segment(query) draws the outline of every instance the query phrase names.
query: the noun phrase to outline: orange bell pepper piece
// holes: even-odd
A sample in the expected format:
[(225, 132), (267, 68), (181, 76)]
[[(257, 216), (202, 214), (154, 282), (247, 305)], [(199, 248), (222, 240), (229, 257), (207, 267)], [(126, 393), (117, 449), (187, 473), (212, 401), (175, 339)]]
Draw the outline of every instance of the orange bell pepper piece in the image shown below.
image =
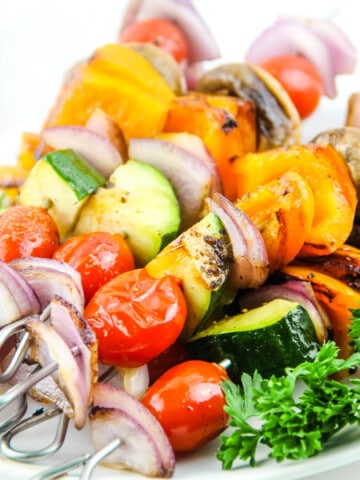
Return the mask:
[(132, 137), (145, 137), (154, 135), (163, 129), (170, 103), (174, 95), (172, 91), (160, 74), (153, 68), (149, 62), (136, 52), (120, 44), (108, 44), (98, 49), (88, 62), (77, 66), (64, 84), (53, 107), (49, 113), (43, 127), (62, 125), (84, 125), (91, 114), (96, 108), (100, 108), (114, 119), (123, 131), (126, 140)]
[(308, 182), (313, 192), (315, 205), (315, 212), (312, 226), (300, 254), (302, 256), (323, 255), (332, 253), (346, 241), (350, 234), (352, 229), (357, 201), (356, 190), (348, 166), (339, 153), (330, 145), (297, 145), (284, 149), (276, 149), (259, 153), (249, 153), (242, 158), (234, 161), (234, 169), (237, 179), (238, 196), (254, 191), (257, 187), (275, 179), (290, 170), (297, 172)]
[(359, 274), (360, 270), (360, 249), (350, 245), (345, 244), (329, 255), (316, 257), (312, 258), (312, 268), (318, 271), (328, 275), (344, 283), (360, 293), (360, 278)]
[(268, 254), (270, 267), (270, 273), (289, 263), (298, 255), (310, 231), (314, 216), (315, 207), (313, 193), (308, 183), (296, 172), (289, 171), (279, 178), (257, 188), (253, 192), (246, 194), (235, 202), (236, 206), (245, 212), (258, 228), (263, 237)]
[(236, 182), (233, 170), (233, 163), (236, 158), (242, 157), (245, 153), (255, 151), (256, 145), (255, 109), (252, 103), (235, 97), (219, 96), (207, 94), (193, 93), (173, 99), (164, 128), (164, 132), (186, 132), (199, 136), (202, 140), (217, 164), (224, 188), (224, 194), (232, 201), (236, 199)]

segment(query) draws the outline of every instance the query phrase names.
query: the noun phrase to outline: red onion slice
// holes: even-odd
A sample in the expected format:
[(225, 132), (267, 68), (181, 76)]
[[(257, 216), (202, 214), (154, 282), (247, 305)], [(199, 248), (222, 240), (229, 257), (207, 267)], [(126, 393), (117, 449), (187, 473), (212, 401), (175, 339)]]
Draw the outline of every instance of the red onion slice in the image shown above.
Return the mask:
[(249, 309), (256, 308), (274, 299), (280, 298), (285, 300), (294, 301), (302, 305), (308, 313), (312, 321), (320, 343), (322, 343), (328, 338), (328, 330), (332, 327), (328, 316), (317, 300), (310, 282), (290, 280), (280, 284), (270, 284), (262, 286), (257, 289), (246, 292), (242, 294), (239, 300), (240, 308), (244, 308)]
[(199, 158), (208, 168), (211, 172), (211, 176), (212, 180), (211, 184), (210, 197), (216, 192), (223, 193), (223, 188), (222, 181), (217, 164), (202, 140), (197, 135), (186, 132), (165, 132), (157, 135), (156, 138), (171, 142)]
[(106, 137), (101, 135), (93, 130), (82, 126), (56, 126), (44, 129), (41, 134), (43, 139), (47, 145), (57, 150), (66, 149), (72, 149), (78, 153), (102, 175), (107, 179), (115, 169), (125, 161), (112, 142)]
[(85, 300), (80, 274), (70, 265), (54, 259), (35, 257), (25, 257), (16, 259), (9, 263), (13, 268), (21, 274), (34, 290), (40, 301), (42, 310), (47, 306), (55, 295), (62, 297), (77, 308), (81, 312), (83, 311)]
[(333, 23), (321, 20), (309, 20), (302, 18), (280, 18), (272, 25), (266, 29), (262, 33), (250, 46), (245, 56), (246, 60), (254, 63), (258, 63), (270, 57), (278, 55), (301, 55), (312, 62), (322, 77), (324, 89), (324, 94), (333, 99), (337, 95), (335, 79), (336, 74), (349, 73), (354, 71), (356, 64), (356, 51), (343, 32)]
[(0, 261), (0, 327), (17, 320), (28, 315), (40, 313), (40, 302), (35, 292), (26, 279), (7, 263), (1, 260)]
[(322, 40), (327, 47), (332, 59), (335, 74), (353, 73), (355, 69), (357, 61), (357, 50), (355, 46), (341, 29), (334, 23), (327, 20), (311, 18), (313, 19), (302, 18), (304, 19), (300, 19), (318, 38)]
[(164, 18), (174, 22), (178, 25), (187, 37), (189, 44), (189, 63), (198, 62), (206, 60), (213, 60), (220, 57), (220, 50), (208, 26), (198, 12), (191, 0), (130, 0), (123, 18), (121, 29), (138, 20), (143, 20), (149, 18)]
[(103, 464), (115, 468), (126, 468), (150, 477), (168, 478), (172, 476), (175, 468), (175, 455), (164, 431), (159, 423), (151, 413), (135, 398), (124, 391), (103, 383), (98, 383), (94, 389), (94, 407), (90, 414), (90, 422), (95, 449), (100, 450), (116, 438), (120, 438), (121, 444), (117, 450), (104, 459)]
[(212, 189), (212, 173), (208, 166), (197, 156), (177, 145), (171, 142), (152, 138), (135, 138), (130, 140), (129, 145), (129, 157), (152, 165), (164, 174), (170, 182), (173, 187), (180, 206), (181, 216), (181, 223), (180, 230), (184, 231), (196, 222), (200, 220), (204, 204), (205, 199), (210, 193)]
[(237, 289), (256, 288), (262, 285), (268, 277), (269, 269), (269, 263), (267, 253), (263, 239), (258, 229), (249, 218), (246, 214), (232, 204), (227, 198), (218, 193), (213, 196), (213, 199), (208, 199), (208, 203), (210, 210), (218, 216), (222, 222), (230, 239), (233, 253), (234, 261), (230, 268), (229, 279), (230, 286)]

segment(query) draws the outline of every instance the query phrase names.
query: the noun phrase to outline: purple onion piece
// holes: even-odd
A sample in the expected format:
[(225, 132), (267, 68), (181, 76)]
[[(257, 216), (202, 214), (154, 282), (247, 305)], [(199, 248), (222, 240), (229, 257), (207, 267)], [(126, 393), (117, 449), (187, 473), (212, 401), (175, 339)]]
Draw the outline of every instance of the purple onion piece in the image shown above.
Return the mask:
[(335, 98), (337, 93), (335, 79), (337, 74), (354, 72), (356, 65), (356, 50), (346, 36), (334, 23), (323, 20), (312, 20), (301, 18), (286, 17), (279, 19), (260, 34), (250, 46), (245, 56), (246, 60), (253, 63), (259, 63), (268, 58), (279, 55), (301, 55), (310, 61), (317, 69), (323, 80), (324, 94), (330, 98)]
[(175, 455), (167, 437), (161, 425), (144, 405), (134, 397), (124, 391), (104, 383), (97, 383), (94, 389), (94, 407), (90, 415), (90, 422), (95, 449), (99, 450), (115, 438), (120, 438), (122, 442), (119, 448), (105, 459), (104, 464), (112, 467), (127, 468), (151, 477), (168, 478), (172, 476), (175, 468)]
[(228, 199), (217, 192), (208, 202), (210, 210), (218, 216), (223, 223), (229, 237), (232, 246), (234, 261), (231, 267), (229, 278), (229, 283), (231, 287), (241, 289), (256, 288), (263, 284), (268, 277), (269, 269), (269, 265), (268, 256), (262, 236), (257, 228), (244, 212), (237, 208)]
[(198, 62), (206, 60), (214, 60), (221, 56), (219, 48), (209, 28), (195, 7), (192, 1), (166, 0), (130, 0), (124, 15), (121, 30), (133, 22), (150, 18), (165, 18), (177, 24), (187, 37), (189, 44), (189, 63)]
[(3, 261), (0, 261), (0, 308), (1, 312), (0, 317), (0, 327), (29, 315), (40, 313), (40, 302), (35, 292), (31, 286), (22, 275), (15, 270), (11, 265)]
[(22, 275), (35, 291), (40, 301), (43, 310), (55, 295), (59, 295), (72, 304), (81, 312), (83, 311), (85, 300), (80, 274), (69, 264), (54, 259), (35, 257), (24, 257), (13, 260), (10, 264), (14, 269)]

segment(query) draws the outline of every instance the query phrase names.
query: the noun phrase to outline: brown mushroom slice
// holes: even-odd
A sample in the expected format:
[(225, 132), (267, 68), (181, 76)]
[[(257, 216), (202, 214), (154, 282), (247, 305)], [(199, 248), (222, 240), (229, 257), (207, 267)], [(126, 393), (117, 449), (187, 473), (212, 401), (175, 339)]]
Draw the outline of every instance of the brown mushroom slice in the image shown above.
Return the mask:
[(80, 369), (72, 352), (66, 343), (53, 327), (38, 319), (32, 318), (26, 324), (26, 328), (30, 335), (30, 353), (33, 360), (37, 363), (44, 367), (53, 362), (57, 363), (57, 369), (50, 375), (35, 385), (30, 393), (36, 398), (53, 403), (63, 410), (66, 415), (74, 419), (76, 428), (81, 429), (84, 425), (87, 418), (88, 404), (84, 400), (81, 388), (82, 381)]
[(50, 323), (55, 330), (63, 339), (70, 349), (74, 347), (79, 347), (79, 352), (75, 358), (81, 373), (79, 380), (79, 387), (85, 403), (89, 406), (92, 400), (92, 389), (97, 380), (98, 374), (98, 353), (96, 336), (85, 319), (75, 307), (61, 297), (56, 296), (51, 302), (49, 306)]
[(197, 85), (196, 89), (201, 92), (216, 94), (226, 94), (239, 97), (253, 102), (256, 108), (258, 143), (258, 150), (260, 151), (281, 146), (288, 146), (301, 141), (301, 121), (298, 113), (288, 94), (277, 80), (261, 68), (246, 62), (225, 64), (205, 72), (201, 77)]
[(346, 117), (345, 123), (346, 127), (353, 127), (360, 128), (360, 92), (358, 92), (350, 95), (348, 101)]
[[(354, 183), (357, 189), (358, 198), (360, 194), (360, 129), (353, 127), (340, 127), (324, 131), (315, 136), (311, 143), (321, 144), (323, 143), (332, 145), (336, 150), (345, 160), (349, 166)], [(360, 212), (358, 205), (357, 215), (359, 216)]]
[(160, 74), (176, 95), (182, 95), (186, 93), (186, 79), (182, 70), (174, 58), (163, 49), (151, 43), (146, 43), (130, 42), (125, 44), (126, 47), (134, 51), (140, 55), (150, 63), (156, 71)]
[(98, 383), (94, 389), (94, 406), (90, 413), (90, 423), (95, 451), (100, 450), (115, 439), (120, 439), (120, 446), (112, 453), (103, 460), (102, 465), (114, 468), (125, 468), (140, 473), (149, 477), (155, 477), (168, 478), (172, 476), (175, 468), (175, 456), (172, 448), (164, 431), (159, 423), (146, 407), (134, 397), (124, 391), (103, 383)]

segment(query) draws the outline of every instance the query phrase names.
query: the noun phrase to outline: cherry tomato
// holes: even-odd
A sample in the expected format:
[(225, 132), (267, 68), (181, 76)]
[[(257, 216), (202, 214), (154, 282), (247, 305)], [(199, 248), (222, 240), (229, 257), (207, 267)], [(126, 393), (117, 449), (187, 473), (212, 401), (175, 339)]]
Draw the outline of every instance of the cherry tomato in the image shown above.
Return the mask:
[(318, 106), (323, 90), (323, 83), (320, 75), (312, 63), (302, 56), (290, 55), (281, 55), (272, 57), (260, 63), (260, 66), (275, 77), (282, 85), (289, 95), (298, 111), (301, 118), (304, 119), (311, 115)]
[(155, 381), (146, 392), (141, 400), (161, 424), (175, 452), (191, 451), (204, 445), (219, 435), (227, 427), (228, 417), (224, 410), (225, 397), (221, 387), (221, 382), (229, 378), (224, 368), (217, 364), (199, 360), (188, 360), (171, 368)]
[(16, 258), (28, 256), (47, 257), (51, 257), (53, 253), (59, 246), (59, 236), (57, 227), (53, 219), (46, 209), (41, 207), (16, 205), (9, 208), (0, 214), (0, 258), (5, 261), (8, 262)]
[(187, 312), (185, 298), (180, 285), (180, 281), (174, 276), (167, 275), (159, 279), (152, 278), (145, 269), (136, 269), (119, 275), (101, 287), (93, 296), (85, 309), (84, 315), (97, 336), (99, 352), (99, 361), (106, 364), (128, 367), (135, 367), (147, 363), (171, 345), (178, 338), (184, 325)]
[(132, 252), (125, 238), (120, 234), (113, 234), (106, 232), (95, 232), (77, 235), (66, 240), (53, 254), (53, 258), (66, 262), (73, 266), (81, 275), (86, 302), (88, 302), (95, 292), (104, 284), (116, 276), (124, 272), (134, 269), (134, 260)]
[(179, 27), (174, 23), (166, 19), (158, 18), (150, 18), (152, 19), (141, 20), (128, 25), (119, 35), (119, 41), (123, 43), (131, 42), (152, 43), (161, 48), (174, 57), (177, 62), (180, 63), (187, 59), (189, 50), (187, 38)]

